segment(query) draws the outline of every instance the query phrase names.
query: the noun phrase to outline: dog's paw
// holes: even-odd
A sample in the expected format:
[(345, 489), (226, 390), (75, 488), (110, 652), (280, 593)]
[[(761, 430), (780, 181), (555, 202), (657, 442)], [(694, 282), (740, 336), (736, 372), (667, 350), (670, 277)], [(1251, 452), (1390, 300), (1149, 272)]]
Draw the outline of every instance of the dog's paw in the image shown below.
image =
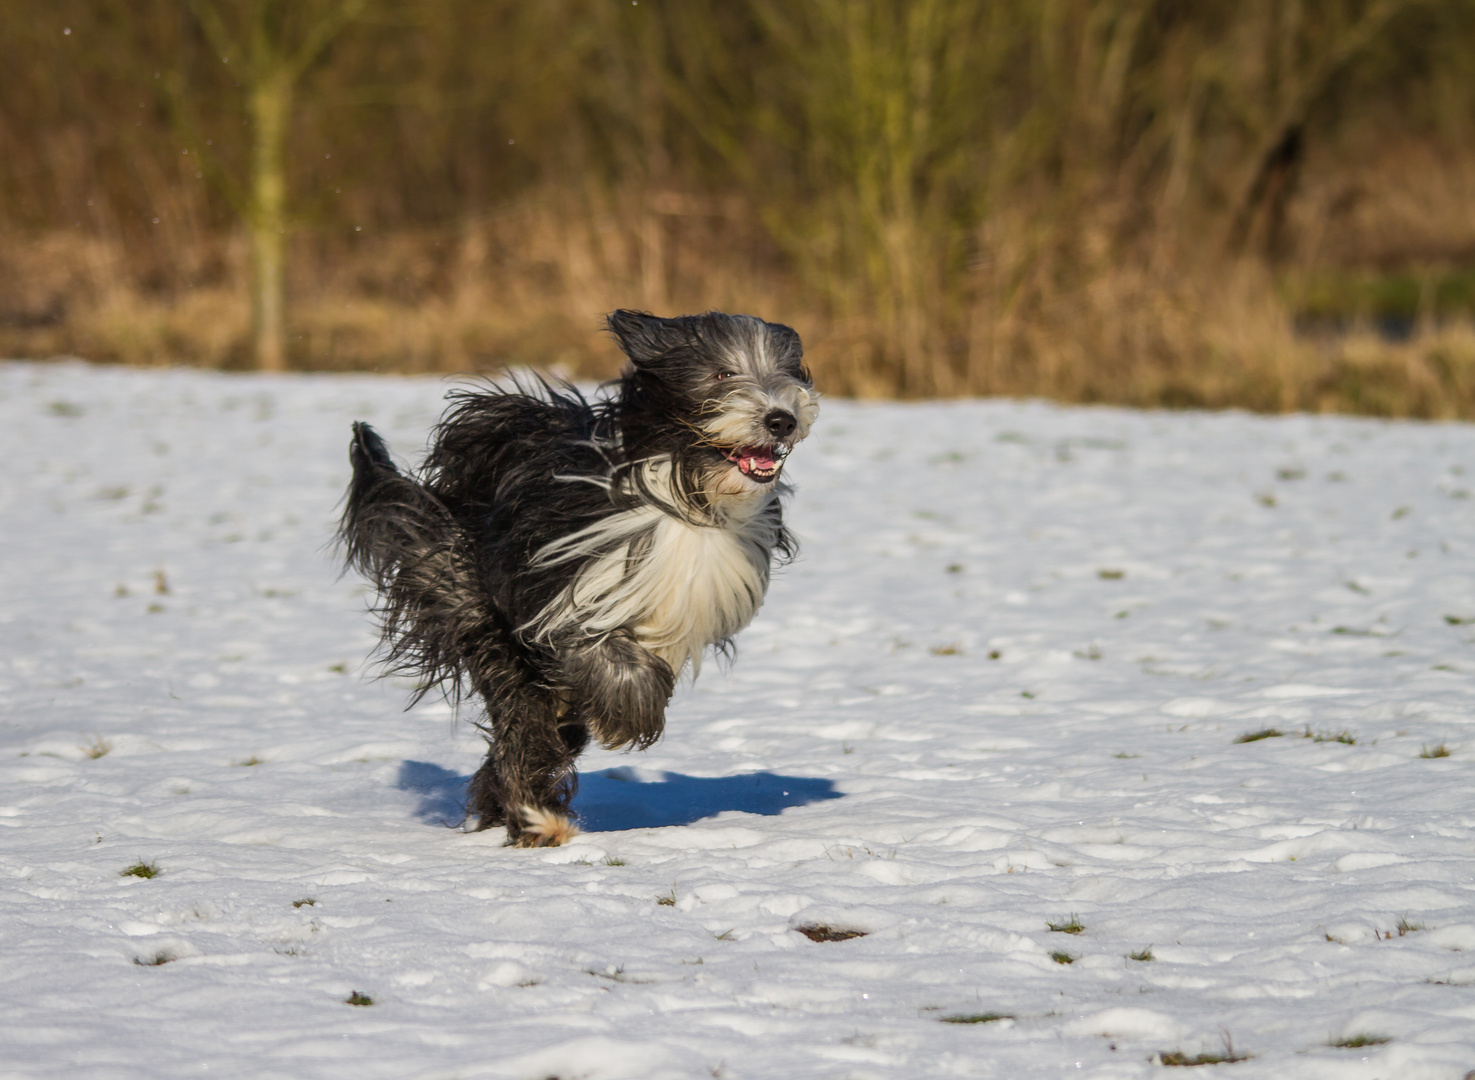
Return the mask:
[(512, 842), (513, 846), (533, 848), (561, 846), (579, 834), (579, 830), (569, 818), (556, 812), (528, 805), (519, 808), (524, 823), (521, 832)]
[(565, 667), (571, 689), (580, 701), (582, 718), (593, 736), (605, 749), (646, 748), (659, 738), (664, 729), (664, 710), (674, 688), (674, 673), (666, 662), (625, 635), (615, 634), (595, 645), (575, 652)]

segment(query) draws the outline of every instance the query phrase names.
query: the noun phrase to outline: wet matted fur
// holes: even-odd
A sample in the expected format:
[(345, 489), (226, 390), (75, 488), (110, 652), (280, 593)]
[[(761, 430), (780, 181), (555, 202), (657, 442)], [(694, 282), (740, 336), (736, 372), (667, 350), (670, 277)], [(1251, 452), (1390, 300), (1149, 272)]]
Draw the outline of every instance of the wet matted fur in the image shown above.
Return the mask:
[(570, 386), (455, 391), (418, 474), (396, 468), (382, 439), (366, 424), (356, 422), (350, 451), (353, 473), (339, 534), (349, 563), (377, 586), (385, 670), (417, 678), (417, 698), (437, 686), (455, 699), (469, 689), (483, 700), (489, 753), (468, 788), (467, 810), (481, 828), (505, 824), (509, 845), (558, 845), (574, 834), (568, 815), (577, 780), (574, 761), (592, 738), (607, 748), (646, 748), (662, 735), (666, 703), (683, 668), (695, 675), (706, 648), (726, 649), (762, 604), (774, 560), (792, 556), (794, 546), (781, 518), (782, 464), (818, 416), (818, 401), (794, 330), (749, 316), (714, 313), (669, 319), (621, 309), (606, 321), (630, 362), (611, 393), (589, 400)]

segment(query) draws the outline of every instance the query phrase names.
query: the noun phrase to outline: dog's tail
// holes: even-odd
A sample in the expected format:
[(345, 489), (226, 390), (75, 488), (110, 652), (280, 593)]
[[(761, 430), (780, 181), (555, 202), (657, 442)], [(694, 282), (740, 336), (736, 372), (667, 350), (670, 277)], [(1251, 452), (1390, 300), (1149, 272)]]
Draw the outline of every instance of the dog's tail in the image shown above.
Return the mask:
[(386, 671), (413, 676), (418, 682), (417, 699), (439, 683), (452, 697), (458, 692), (464, 672), (465, 642), (476, 638), (487, 615), (468, 542), (447, 507), (429, 489), (395, 467), (383, 439), (366, 423), (354, 423), (350, 455), (353, 472), (337, 536), (347, 565), (366, 576), (379, 591), (383, 655)]
[(435, 515), (423, 488), (400, 472), (392, 462), (385, 442), (369, 424), (355, 421), (349, 454), (353, 472), (337, 536), (345, 554), (346, 563), (382, 587), (393, 578), (395, 569)]

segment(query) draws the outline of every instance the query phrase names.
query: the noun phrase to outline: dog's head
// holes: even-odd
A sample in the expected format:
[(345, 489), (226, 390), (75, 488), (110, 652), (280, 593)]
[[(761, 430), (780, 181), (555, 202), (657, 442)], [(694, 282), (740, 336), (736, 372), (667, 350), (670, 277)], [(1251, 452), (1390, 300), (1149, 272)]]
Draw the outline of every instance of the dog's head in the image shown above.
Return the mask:
[(638, 458), (670, 453), (697, 489), (710, 499), (757, 494), (779, 479), (787, 455), (808, 433), (819, 411), (818, 396), (803, 362), (801, 338), (791, 328), (749, 316), (716, 313), (667, 319), (626, 309), (608, 315), (608, 325), (631, 363), (621, 381), (623, 437), (628, 455)]

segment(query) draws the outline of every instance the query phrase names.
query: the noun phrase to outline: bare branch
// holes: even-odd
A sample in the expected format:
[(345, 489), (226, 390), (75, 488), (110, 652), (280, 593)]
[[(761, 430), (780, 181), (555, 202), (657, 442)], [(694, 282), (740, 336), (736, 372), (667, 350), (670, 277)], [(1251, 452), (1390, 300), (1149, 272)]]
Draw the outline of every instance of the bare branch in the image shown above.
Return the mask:
[(361, 15), (367, 5), (367, 0), (341, 0), (330, 12), (310, 26), (303, 41), (286, 62), (292, 81), (298, 79), (316, 60), (327, 47), (347, 26)]
[(189, 7), (196, 17), (213, 49), (226, 63), (234, 65), (245, 73), (249, 73), (249, 62), (247, 56), (233, 38), (214, 0), (188, 0)]

